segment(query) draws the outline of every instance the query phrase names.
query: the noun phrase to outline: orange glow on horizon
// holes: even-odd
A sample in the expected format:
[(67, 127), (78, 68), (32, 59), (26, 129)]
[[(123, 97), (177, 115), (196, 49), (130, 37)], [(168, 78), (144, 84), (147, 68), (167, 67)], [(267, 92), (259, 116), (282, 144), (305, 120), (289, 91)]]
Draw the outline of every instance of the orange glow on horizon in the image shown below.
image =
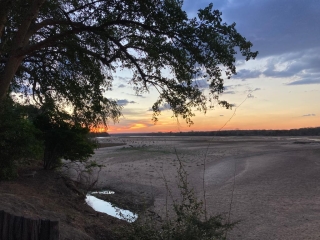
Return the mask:
[(108, 128), (106, 127), (94, 127), (90, 129), (90, 132), (97, 133), (101, 133), (108, 132)]
[(306, 117), (297, 118), (274, 115), (270, 115), (268, 116), (260, 117), (248, 116), (239, 116), (233, 119), (225, 125), (229, 117), (213, 118), (202, 118), (194, 119), (195, 124), (190, 127), (182, 121), (178, 124), (177, 121), (160, 122), (154, 125), (152, 123), (148, 124), (140, 121), (136, 123), (126, 125), (119, 123), (108, 127), (108, 128), (98, 128), (98, 132), (102, 132), (102, 129), (105, 131), (115, 133), (140, 133), (163, 132), (174, 132), (205, 131), (230, 130), (284, 130), (313, 127), (319, 127), (320, 125), (319, 117), (310, 118)]

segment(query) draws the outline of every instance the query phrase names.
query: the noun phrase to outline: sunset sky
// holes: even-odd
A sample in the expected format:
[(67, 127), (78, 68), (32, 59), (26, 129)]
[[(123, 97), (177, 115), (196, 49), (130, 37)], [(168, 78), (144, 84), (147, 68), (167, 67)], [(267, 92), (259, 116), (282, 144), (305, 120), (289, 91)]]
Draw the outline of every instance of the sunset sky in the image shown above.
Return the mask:
[(157, 97), (157, 93), (151, 89), (150, 93), (137, 97), (128, 81), (130, 77), (130, 71), (117, 72), (112, 91), (108, 92), (107, 97), (118, 100), (119, 105), (123, 105), (123, 116), (118, 124), (110, 122), (108, 132), (113, 133), (127, 132), (204, 131), (217, 130), (222, 128), (226, 130), (239, 129), (285, 129), (320, 126), (320, 1), (315, 0), (197, 0), (185, 0), (183, 8), (191, 17), (196, 15), (198, 9), (206, 7), (212, 1), (214, 8), (222, 11), (223, 21), (229, 24), (236, 22), (236, 28), (240, 34), (252, 42), (254, 46), (252, 50), (259, 51), (258, 57), (254, 60), (247, 62), (240, 58), (237, 59), (237, 75), (225, 81), (225, 92), (219, 97), (237, 106), (229, 111), (218, 106), (204, 114), (200, 112), (195, 112), (194, 125), (188, 127), (183, 119), (172, 118), (171, 110), (164, 110), (159, 118), (159, 122), (155, 124), (151, 121), (152, 113), (150, 109)]

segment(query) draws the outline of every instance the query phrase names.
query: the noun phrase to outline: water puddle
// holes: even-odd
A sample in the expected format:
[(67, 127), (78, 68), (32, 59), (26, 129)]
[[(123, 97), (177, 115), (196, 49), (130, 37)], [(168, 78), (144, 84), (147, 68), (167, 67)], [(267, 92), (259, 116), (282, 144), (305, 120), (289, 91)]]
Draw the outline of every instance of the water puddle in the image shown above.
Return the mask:
[(113, 191), (106, 190), (104, 191), (95, 191), (90, 193), (93, 194), (104, 194), (108, 195), (115, 194), (115, 192)]
[(320, 142), (320, 139), (316, 139), (310, 138), (308, 139), (316, 142)]
[(108, 202), (95, 197), (91, 195), (90, 194), (113, 194), (116, 192), (110, 191), (100, 191), (98, 192), (91, 192), (91, 193), (86, 195), (86, 203), (94, 209), (95, 211), (105, 213), (111, 216), (115, 217), (119, 219), (125, 220), (128, 222), (133, 222), (138, 219), (138, 215), (131, 212), (131, 211), (112, 206), (112, 204)]

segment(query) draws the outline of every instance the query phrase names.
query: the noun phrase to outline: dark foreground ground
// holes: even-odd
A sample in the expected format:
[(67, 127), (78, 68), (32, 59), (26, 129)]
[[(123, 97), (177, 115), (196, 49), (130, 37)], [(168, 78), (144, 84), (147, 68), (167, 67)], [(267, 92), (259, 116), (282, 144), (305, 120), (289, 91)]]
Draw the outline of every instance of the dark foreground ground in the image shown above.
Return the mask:
[(76, 186), (74, 182), (68, 180), (64, 180), (61, 175), (54, 172), (45, 171), (38, 167), (32, 167), (32, 170), (37, 170), (37, 174), (33, 177), (27, 177), (22, 175), (26, 173), (30, 170), (22, 170), (21, 175), (15, 181), (4, 181), (0, 182), (0, 209), (17, 216), (22, 216), (33, 219), (47, 219), (60, 221), (60, 240), (76, 240), (107, 239), (109, 240), (118, 239), (116, 235), (116, 229), (126, 224), (125, 222), (114, 218), (104, 214), (98, 214), (90, 207), (86, 205), (82, 191)]

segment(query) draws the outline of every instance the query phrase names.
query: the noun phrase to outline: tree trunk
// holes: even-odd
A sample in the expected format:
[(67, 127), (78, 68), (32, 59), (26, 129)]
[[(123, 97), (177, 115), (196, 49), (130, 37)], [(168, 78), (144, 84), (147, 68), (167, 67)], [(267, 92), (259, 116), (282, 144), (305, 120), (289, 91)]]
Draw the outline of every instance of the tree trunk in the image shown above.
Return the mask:
[[(0, 12), (0, 39), (1, 39), (5, 25), (7, 21), (7, 17), (10, 6), (11, 8), (12, 0), (0, 0), (0, 7), (1, 5)], [(1, 54), (1, 50), (0, 48), (0, 52)]]
[[(31, 25), (34, 20), (38, 15), (40, 8), (45, 1), (46, 0), (32, 0), (30, 6), (26, 11), (22, 20), (21, 24), (17, 30), (13, 39), (13, 43), (12, 48), (10, 52), (9, 57), (5, 65), (4, 71), (0, 73), (0, 101), (4, 100), (9, 89), (10, 84), (14, 77), (21, 63), (25, 56), (18, 55), (22, 49), (28, 45), (29, 39), (31, 37), (28, 33)], [(9, 9), (9, 5), (5, 5), (4, 11), (1, 8), (0, 15), (0, 30), (4, 28), (7, 17), (7, 14)], [(4, 0), (0, 2), (1, 3), (7, 3)], [(0, 31), (0, 37), (3, 33), (3, 31)], [(1, 50), (0, 55), (1, 57)]]
[(23, 59), (23, 57), (10, 57), (5, 67), (4, 71), (0, 76), (0, 101), (4, 100), (5, 99), (9, 89), (10, 84), (16, 73)]
[(44, 169), (49, 170), (56, 168), (59, 164), (59, 154), (57, 154), (57, 145), (54, 149), (46, 147), (45, 147), (44, 151), (43, 164)]

